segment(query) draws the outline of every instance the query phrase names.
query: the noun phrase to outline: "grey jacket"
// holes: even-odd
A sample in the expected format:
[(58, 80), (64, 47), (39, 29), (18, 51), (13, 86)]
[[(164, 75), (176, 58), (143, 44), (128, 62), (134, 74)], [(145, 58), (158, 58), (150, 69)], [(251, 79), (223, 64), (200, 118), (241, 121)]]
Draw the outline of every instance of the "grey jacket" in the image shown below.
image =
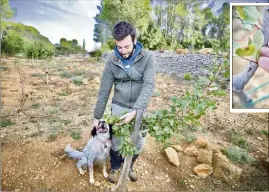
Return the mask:
[(136, 57), (132, 66), (131, 67), (130, 76), (125, 72), (121, 60), (114, 56), (111, 57), (106, 64), (103, 73), (97, 101), (94, 112), (94, 118), (101, 119), (103, 116), (108, 100), (113, 85), (114, 83), (114, 95), (111, 102), (123, 107), (131, 109), (139, 109), (144, 110), (149, 102), (153, 92), (155, 85), (156, 69), (155, 62), (155, 58), (148, 51), (142, 50), (140, 54)]

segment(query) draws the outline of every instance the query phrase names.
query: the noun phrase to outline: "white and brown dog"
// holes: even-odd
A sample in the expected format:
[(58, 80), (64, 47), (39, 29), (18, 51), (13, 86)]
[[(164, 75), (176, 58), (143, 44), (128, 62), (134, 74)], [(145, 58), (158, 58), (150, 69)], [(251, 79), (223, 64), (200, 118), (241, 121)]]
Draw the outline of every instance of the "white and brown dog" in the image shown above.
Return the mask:
[(104, 122), (106, 121), (100, 121), (98, 127), (94, 127), (92, 131), (91, 130), (92, 137), (84, 148), (82, 152), (72, 149), (71, 145), (69, 143), (65, 148), (65, 152), (67, 152), (69, 157), (76, 159), (78, 159), (77, 167), (81, 175), (84, 175), (84, 172), (82, 168), (88, 165), (89, 171), (89, 180), (90, 184), (94, 184), (95, 180), (94, 181), (93, 170), (93, 164), (97, 162), (101, 163), (103, 167), (103, 174), (106, 179), (108, 175), (108, 174), (106, 170), (106, 159), (108, 158), (111, 146), (110, 134), (109, 125)]

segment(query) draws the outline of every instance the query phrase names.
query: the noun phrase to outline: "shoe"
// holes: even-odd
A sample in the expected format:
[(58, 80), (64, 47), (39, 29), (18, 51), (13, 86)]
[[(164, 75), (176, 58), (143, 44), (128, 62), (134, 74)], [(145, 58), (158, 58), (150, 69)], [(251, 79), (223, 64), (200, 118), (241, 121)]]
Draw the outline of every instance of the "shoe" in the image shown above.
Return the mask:
[(108, 175), (108, 181), (112, 183), (116, 183), (118, 178), (117, 179), (118, 175), (117, 177), (119, 170), (120, 169), (117, 170), (111, 169)]
[(138, 176), (137, 178), (136, 172), (131, 169), (129, 172), (129, 176), (128, 174), (130, 180), (134, 182), (138, 180)]

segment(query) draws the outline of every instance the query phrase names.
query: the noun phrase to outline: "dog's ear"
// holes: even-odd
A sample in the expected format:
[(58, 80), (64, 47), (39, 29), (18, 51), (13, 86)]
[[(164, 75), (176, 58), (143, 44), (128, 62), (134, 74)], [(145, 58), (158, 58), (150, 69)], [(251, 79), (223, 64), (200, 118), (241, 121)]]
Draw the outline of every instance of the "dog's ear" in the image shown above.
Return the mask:
[(93, 137), (97, 135), (97, 131), (96, 133), (97, 129), (94, 125), (94, 127), (91, 131), (92, 138)]

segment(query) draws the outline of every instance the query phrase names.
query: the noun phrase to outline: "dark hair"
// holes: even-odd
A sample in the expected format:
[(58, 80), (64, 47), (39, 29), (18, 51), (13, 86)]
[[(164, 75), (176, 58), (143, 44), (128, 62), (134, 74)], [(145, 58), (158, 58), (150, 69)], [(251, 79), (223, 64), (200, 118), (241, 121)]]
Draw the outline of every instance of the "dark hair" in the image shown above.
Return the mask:
[(121, 22), (116, 23), (113, 29), (112, 36), (113, 34), (114, 39), (116, 39), (118, 41), (122, 40), (129, 35), (131, 36), (133, 42), (134, 42), (136, 35), (136, 30), (130, 23), (123, 21), (119, 21)]

